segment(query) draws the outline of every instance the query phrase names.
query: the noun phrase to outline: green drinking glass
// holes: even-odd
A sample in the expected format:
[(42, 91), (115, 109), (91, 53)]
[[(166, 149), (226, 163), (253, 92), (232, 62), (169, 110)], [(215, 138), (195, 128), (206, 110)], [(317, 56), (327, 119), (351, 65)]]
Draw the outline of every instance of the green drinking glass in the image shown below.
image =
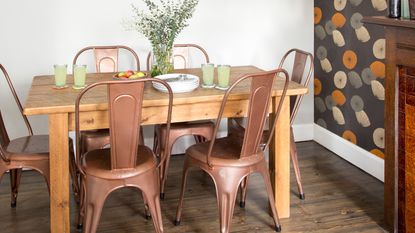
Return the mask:
[(217, 88), (225, 90), (229, 88), (229, 84), (230, 72), (231, 66), (229, 65), (218, 65), (217, 69), (218, 71), (218, 84)]
[(65, 64), (63, 65), (54, 65), (55, 84), (55, 87), (58, 88), (63, 88), (67, 87), (66, 84), (67, 69), (67, 65)]
[(212, 88), (215, 86), (214, 83), (214, 64), (210, 63), (206, 63), (208, 64), (202, 64), (203, 82), (202, 87), (205, 88)]
[(83, 89), (85, 86), (86, 76), (87, 66), (85, 65), (76, 65), (76, 63), (73, 67), (73, 71), (74, 83), (73, 88), (76, 89)]

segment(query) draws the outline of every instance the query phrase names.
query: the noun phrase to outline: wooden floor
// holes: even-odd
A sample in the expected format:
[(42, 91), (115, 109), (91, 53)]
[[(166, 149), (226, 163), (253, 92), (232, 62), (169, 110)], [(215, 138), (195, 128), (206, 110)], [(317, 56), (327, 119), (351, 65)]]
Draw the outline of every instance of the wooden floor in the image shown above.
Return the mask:
[[(313, 142), (297, 143), (306, 198), (305, 202), (298, 199), (294, 176), (292, 176), (291, 219), (281, 219), (283, 232), (384, 232), (382, 228), (383, 220), (383, 184), (347, 162)], [(189, 177), (183, 212), (181, 226), (173, 226), (180, 186), (181, 172), (183, 156), (173, 157), (166, 188), (166, 198), (162, 203), (162, 208), (165, 232), (219, 232), (219, 225), (214, 187), (209, 177), (198, 171), (191, 172)], [(47, 188), (41, 176), (32, 171), (24, 172), (16, 209), (10, 209), (9, 179), (7, 173), (0, 184), (0, 232), (5, 233), (42, 233), (49, 232), (49, 204)], [(154, 232), (152, 221), (144, 219), (144, 211), (141, 196), (135, 189), (122, 189), (111, 194), (105, 205), (99, 227), (98, 232), (130, 233), (135, 232)], [(247, 204), (244, 210), (236, 205), (231, 228), (231, 232), (272, 232), (273, 220), (268, 214), (267, 201), (261, 176), (254, 175), (249, 184)], [(74, 217), (76, 208), (72, 208), (71, 213)]]

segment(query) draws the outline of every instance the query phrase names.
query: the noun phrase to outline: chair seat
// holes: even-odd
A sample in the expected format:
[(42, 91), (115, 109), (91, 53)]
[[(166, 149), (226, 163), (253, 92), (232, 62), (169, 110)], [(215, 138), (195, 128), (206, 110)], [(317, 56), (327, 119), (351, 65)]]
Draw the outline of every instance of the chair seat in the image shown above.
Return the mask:
[(8, 157), (11, 160), (25, 161), (30, 160), (49, 160), (49, 135), (36, 135), (34, 136), (27, 136), (18, 138), (10, 141), (10, 142), (6, 147), (6, 151), (10, 153)]
[(99, 129), (97, 130), (92, 130), (82, 131), (81, 135), (82, 151), (85, 151), (84, 152), (100, 148), (102, 148), (106, 145), (109, 145), (110, 142), (109, 129)]
[[(210, 159), (210, 162), (214, 165), (218, 166), (243, 167), (252, 165), (258, 163), (264, 158), (262, 150), (254, 155), (240, 158), (242, 143), (238, 140), (228, 137), (224, 138), (216, 139), (215, 142)], [(186, 155), (190, 158), (194, 159), (206, 165), (206, 160), (210, 142), (205, 142), (193, 145), (186, 150)]]
[[(228, 123), (228, 134), (234, 136), (232, 137), (237, 137), (241, 140), (243, 140), (246, 126), (246, 118), (229, 118)], [(270, 137), (269, 124), (269, 119), (267, 116), (265, 123), (263, 133), (261, 140), (261, 144), (265, 144), (269, 138)]]
[(144, 173), (153, 168), (157, 165), (156, 159), (151, 149), (145, 146), (139, 145), (137, 153), (136, 167), (132, 169), (125, 169), (111, 170), (111, 157), (110, 148), (93, 150), (88, 152), (84, 155), (82, 165), (86, 173), (86, 174), (101, 178), (112, 180), (115, 179), (123, 179), (134, 176)]

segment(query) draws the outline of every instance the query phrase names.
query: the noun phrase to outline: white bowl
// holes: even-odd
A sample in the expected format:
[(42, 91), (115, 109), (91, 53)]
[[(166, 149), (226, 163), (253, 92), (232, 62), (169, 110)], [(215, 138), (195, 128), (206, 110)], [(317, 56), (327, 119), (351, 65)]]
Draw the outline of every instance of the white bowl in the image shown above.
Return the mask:
[[(156, 76), (155, 78), (163, 80), (167, 82), (171, 88), (174, 94), (175, 93), (181, 93), (190, 92), (197, 88), (199, 85), (199, 77), (197, 76), (188, 74), (172, 73), (173, 74), (168, 74)], [(162, 92), (167, 92), (167, 88), (163, 85), (161, 83), (153, 82), (153, 87), (158, 90)]]

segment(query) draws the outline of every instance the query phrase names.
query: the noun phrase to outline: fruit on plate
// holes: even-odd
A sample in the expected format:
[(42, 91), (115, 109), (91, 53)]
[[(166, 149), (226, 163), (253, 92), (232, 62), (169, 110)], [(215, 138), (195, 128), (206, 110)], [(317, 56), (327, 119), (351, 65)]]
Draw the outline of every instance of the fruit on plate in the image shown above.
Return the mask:
[(120, 72), (114, 75), (115, 78), (126, 79), (135, 79), (140, 78), (146, 76), (146, 74), (144, 72), (138, 71), (127, 70), (127, 71)]
[(125, 72), (121, 72), (116, 75), (118, 78), (127, 78), (127, 76)]
[(128, 77), (131, 79), (134, 79), (141, 78), (145, 76), (146, 76), (146, 74), (142, 72), (134, 72), (134, 74)]
[(127, 77), (129, 77), (134, 74), (134, 71), (130, 70), (128, 70), (124, 73), (126, 73)]

